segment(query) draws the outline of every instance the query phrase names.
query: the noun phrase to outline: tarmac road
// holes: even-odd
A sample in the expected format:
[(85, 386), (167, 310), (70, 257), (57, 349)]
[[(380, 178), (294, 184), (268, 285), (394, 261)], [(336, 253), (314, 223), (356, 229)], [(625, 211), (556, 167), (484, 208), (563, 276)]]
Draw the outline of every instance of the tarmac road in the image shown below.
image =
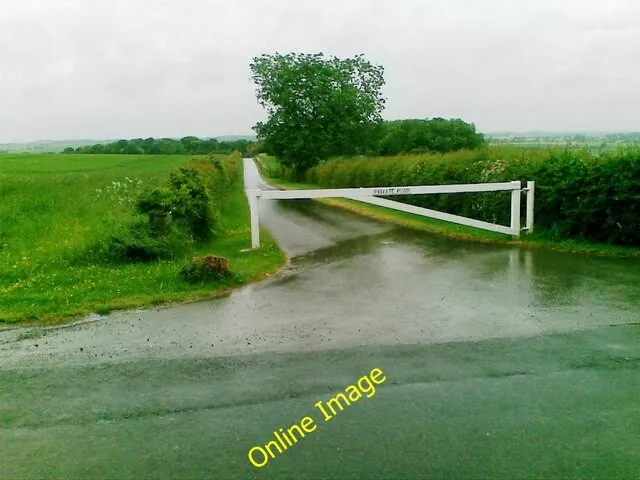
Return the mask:
[[(0, 331), (0, 478), (639, 478), (640, 471), (640, 261), (472, 244), (395, 228), (306, 201), (264, 202), (260, 218), (292, 256), (292, 264), (274, 277), (221, 299), (156, 310), (118, 313), (63, 328)], [(257, 469), (248, 460), (249, 449), (274, 440), (274, 432), (291, 427), (309, 415), (317, 428), (283, 451)], [(382, 370), (386, 379), (369, 399), (364, 395), (326, 421), (315, 403), (326, 402), (375, 368)], [(247, 162), (245, 175), (248, 187), (260, 182), (252, 162)]]

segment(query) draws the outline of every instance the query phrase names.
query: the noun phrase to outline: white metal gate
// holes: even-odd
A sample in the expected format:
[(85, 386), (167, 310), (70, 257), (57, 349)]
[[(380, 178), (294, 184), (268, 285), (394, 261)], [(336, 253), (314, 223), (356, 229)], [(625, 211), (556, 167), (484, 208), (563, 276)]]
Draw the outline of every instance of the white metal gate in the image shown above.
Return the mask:
[[(292, 190), (267, 190), (253, 189), (247, 190), (250, 208), (251, 218), (252, 248), (258, 248), (260, 243), (259, 232), (259, 200), (266, 200), (307, 199), (322, 198), (345, 198), (432, 218), (518, 237), (522, 231), (533, 232), (535, 182), (529, 181), (523, 190), (521, 181), (513, 181), (502, 183), (462, 184), (448, 185), (414, 186), (359, 188)], [(511, 218), (509, 226), (500, 225), (402, 203), (378, 197), (402, 195), (484, 192), (494, 192), (497, 191), (511, 191)], [(521, 195), (526, 193), (526, 226), (521, 228)]]

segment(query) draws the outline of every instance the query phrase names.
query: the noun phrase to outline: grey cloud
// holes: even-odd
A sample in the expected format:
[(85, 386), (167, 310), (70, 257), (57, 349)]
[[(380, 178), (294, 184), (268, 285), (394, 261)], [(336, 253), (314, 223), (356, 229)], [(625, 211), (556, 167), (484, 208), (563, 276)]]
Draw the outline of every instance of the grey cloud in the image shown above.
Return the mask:
[(480, 130), (639, 130), (640, 119), (632, 105), (640, 104), (640, 53), (637, 29), (640, 24), (640, 6), (636, 0), (398, 0), (394, 2), (376, 0), (5, 0), (0, 11), (0, 142), (48, 138), (168, 136), (248, 133), (263, 114), (256, 102), (248, 68), (252, 57), (263, 53), (295, 51), (322, 52), (344, 56), (362, 53), (386, 68), (387, 118), (445, 116), (473, 121)]

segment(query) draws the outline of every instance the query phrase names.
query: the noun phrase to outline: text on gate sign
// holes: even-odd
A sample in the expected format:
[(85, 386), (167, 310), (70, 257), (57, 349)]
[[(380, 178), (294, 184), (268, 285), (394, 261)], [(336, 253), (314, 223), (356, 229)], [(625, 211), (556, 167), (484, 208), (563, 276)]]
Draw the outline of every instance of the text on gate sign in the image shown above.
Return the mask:
[(382, 188), (374, 189), (373, 194), (375, 196), (395, 195), (398, 194), (411, 194), (411, 187), (392, 187), (390, 188)]

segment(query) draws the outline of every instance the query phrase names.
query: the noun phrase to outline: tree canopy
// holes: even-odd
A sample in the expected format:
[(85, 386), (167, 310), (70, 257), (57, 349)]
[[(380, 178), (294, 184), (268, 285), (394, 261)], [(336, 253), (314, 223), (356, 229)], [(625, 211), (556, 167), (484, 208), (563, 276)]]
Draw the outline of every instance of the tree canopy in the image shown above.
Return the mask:
[(381, 123), (381, 114), (385, 104), (380, 91), (384, 83), (382, 67), (373, 64), (361, 55), (345, 59), (317, 54), (292, 53), (285, 55), (277, 53), (254, 58), (250, 68), (256, 85), (258, 102), (267, 110), (268, 118), (266, 122), (259, 122), (254, 128), (267, 151), (278, 156), (283, 164), (300, 173), (322, 160), (337, 155), (347, 155), (365, 153), (375, 149), (376, 133)]
[(426, 119), (404, 120), (385, 122), (378, 146), (378, 154), (383, 156), (407, 153), (439, 152), (443, 153), (463, 149), (472, 149), (485, 145), (484, 136), (476, 132), (475, 126), (458, 119), (434, 118), (430, 120)]

